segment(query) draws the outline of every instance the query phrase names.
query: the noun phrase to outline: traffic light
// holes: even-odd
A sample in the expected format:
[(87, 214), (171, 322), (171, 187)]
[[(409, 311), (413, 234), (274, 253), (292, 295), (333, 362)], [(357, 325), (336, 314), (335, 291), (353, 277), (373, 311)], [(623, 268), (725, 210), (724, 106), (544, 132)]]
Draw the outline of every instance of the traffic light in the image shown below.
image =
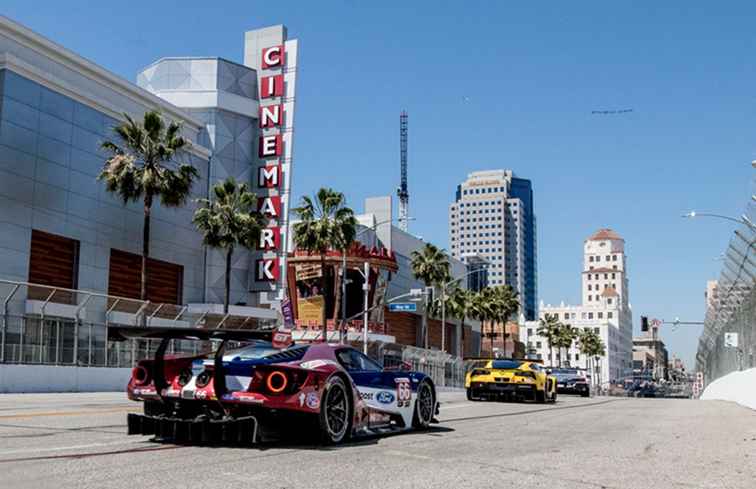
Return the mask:
[(641, 316), (641, 330), (642, 332), (646, 332), (649, 331), (649, 327), (648, 318), (647, 316)]

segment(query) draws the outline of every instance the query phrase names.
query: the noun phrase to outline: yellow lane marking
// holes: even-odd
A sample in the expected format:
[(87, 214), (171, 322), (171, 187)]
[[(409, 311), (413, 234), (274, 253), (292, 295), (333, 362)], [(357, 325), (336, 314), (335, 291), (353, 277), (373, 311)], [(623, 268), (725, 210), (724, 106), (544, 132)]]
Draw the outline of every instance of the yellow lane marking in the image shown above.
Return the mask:
[(111, 408), (95, 410), (69, 411), (63, 411), (43, 412), (19, 414), (5, 415), (0, 416), (0, 420), (13, 419), (43, 417), (70, 416), (78, 416), (93, 415), (105, 413), (126, 412), (139, 412), (138, 407), (120, 407), (118, 408)]

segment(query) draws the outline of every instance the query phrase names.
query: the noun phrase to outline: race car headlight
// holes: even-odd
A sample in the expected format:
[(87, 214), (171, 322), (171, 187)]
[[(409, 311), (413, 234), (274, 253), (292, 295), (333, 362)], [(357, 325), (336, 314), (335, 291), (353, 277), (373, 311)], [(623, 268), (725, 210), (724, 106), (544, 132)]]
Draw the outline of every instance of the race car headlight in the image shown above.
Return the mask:
[(287, 376), (282, 372), (277, 370), (271, 372), (267, 377), (266, 382), (266, 386), (268, 390), (272, 393), (277, 394), (283, 392), (286, 388), (288, 384), (288, 380)]

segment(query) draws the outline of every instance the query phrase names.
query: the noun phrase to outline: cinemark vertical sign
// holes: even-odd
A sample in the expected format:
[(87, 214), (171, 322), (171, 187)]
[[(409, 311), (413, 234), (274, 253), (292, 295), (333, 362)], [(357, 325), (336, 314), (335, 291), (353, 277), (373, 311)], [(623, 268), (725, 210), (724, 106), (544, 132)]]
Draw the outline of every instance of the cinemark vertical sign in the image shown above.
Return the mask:
[(260, 89), (260, 107), (258, 117), (260, 133), (258, 144), (258, 155), (260, 163), (257, 169), (257, 185), (260, 190), (257, 205), (258, 210), (268, 221), (268, 225), (260, 234), (258, 249), (261, 254), (255, 263), (255, 280), (259, 285), (269, 284), (268, 290), (275, 291), (281, 279), (281, 258), (284, 254), (284, 245), (281, 238), (281, 228), (286, 225), (286, 217), (281, 198), (284, 186), (283, 175), (283, 160), (286, 155), (284, 139), (286, 111), (286, 107), (284, 103), (285, 89), (284, 69), (286, 65), (286, 43), (261, 48), (259, 85)]

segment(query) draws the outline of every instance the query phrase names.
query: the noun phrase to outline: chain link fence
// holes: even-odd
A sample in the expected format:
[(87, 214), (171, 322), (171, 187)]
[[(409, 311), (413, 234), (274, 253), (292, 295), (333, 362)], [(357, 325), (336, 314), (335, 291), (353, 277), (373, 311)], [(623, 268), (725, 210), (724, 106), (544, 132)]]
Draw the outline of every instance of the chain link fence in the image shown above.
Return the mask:
[(742, 217), (742, 223), (733, 233), (728, 247), (722, 256), (723, 262), (716, 288), (709, 297), (703, 332), (699, 340), (696, 362), (696, 370), (704, 373), (704, 381), (707, 386), (712, 381), (731, 372), (756, 366), (754, 355), (756, 349), (756, 253), (754, 253), (756, 246), (756, 205), (752, 199)]

